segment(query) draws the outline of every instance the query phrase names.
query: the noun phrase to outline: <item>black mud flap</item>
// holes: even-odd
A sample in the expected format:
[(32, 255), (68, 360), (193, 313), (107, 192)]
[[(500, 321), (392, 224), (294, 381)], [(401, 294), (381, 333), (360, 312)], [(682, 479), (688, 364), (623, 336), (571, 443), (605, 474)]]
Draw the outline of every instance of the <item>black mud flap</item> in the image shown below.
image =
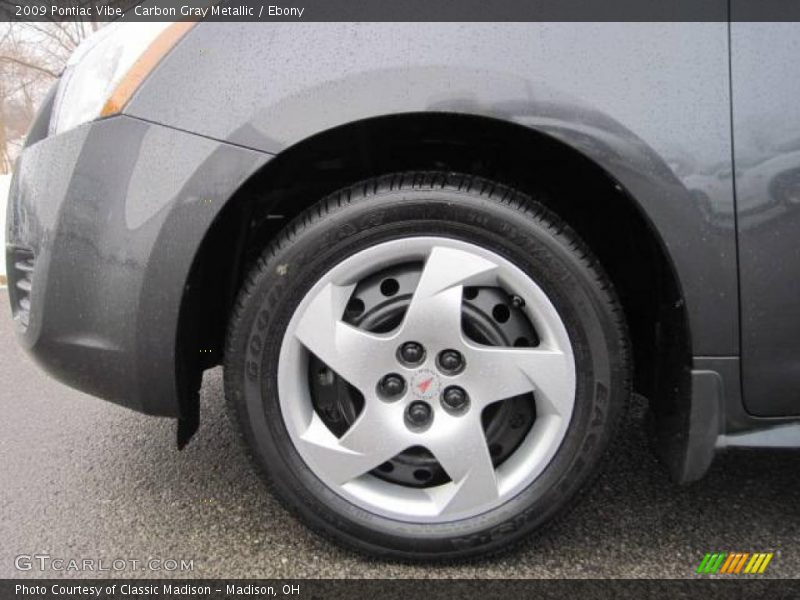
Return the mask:
[(190, 418), (182, 418), (178, 419), (177, 430), (177, 446), (180, 451), (185, 447), (196, 432), (199, 426), (199, 410), (195, 411), (195, 415)]
[(661, 460), (667, 467), (671, 477), (676, 483), (685, 484), (696, 481), (703, 477), (708, 470), (714, 457), (717, 440), (721, 431), (721, 410), (724, 392), (722, 379), (716, 371), (702, 370), (692, 370), (691, 375), (691, 389), (690, 400), (676, 411), (665, 414), (651, 413), (651, 429), (655, 437), (655, 450)]

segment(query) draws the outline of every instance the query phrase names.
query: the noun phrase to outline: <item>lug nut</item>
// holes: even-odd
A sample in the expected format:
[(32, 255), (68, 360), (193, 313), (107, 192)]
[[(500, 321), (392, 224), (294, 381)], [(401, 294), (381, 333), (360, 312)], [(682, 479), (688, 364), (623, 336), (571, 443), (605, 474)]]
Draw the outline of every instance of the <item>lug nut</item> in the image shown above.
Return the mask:
[(442, 402), (444, 407), (452, 411), (462, 411), (467, 407), (469, 400), (467, 393), (463, 388), (456, 386), (449, 386), (442, 392)]
[(381, 379), (378, 386), (380, 392), (384, 397), (393, 398), (400, 396), (405, 390), (406, 385), (404, 380), (400, 375), (394, 374), (388, 374)]
[(425, 349), (420, 343), (414, 342), (405, 342), (400, 348), (398, 353), (401, 360), (405, 363), (411, 365), (415, 365), (421, 363), (425, 356)]
[(410, 404), (407, 409), (406, 416), (407, 421), (412, 427), (419, 428), (426, 426), (430, 421), (432, 417), (432, 409), (428, 403), (420, 401), (415, 401)]
[(458, 351), (450, 349), (441, 351), (438, 357), (438, 367), (444, 372), (448, 374), (454, 374), (460, 372), (464, 366), (463, 356)]

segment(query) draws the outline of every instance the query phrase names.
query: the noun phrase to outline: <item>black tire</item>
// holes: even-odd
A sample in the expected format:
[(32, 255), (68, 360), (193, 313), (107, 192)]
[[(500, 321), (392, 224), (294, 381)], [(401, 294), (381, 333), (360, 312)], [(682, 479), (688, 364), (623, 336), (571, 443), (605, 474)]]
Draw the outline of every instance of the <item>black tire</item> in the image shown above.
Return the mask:
[[(464, 175), (426, 172), (390, 175), (363, 182), (330, 195), (304, 212), (268, 247), (247, 276), (230, 320), (225, 357), (225, 391), (246, 445), (274, 493), (310, 527), (350, 547), (374, 555), (406, 559), (450, 559), (484, 555), (509, 547), (563, 511), (596, 474), (629, 397), (629, 355), (625, 326), (611, 284), (585, 245), (561, 220), (529, 196), (493, 182)], [(325, 271), (348, 256), (377, 242), (423, 234), (453, 237), (482, 245), (512, 261), (538, 283), (556, 308), (568, 331), (578, 369), (575, 407), (565, 439), (545, 471), (517, 496), (488, 513), (454, 522), (434, 524), (400, 522), (364, 511), (329, 489), (310, 471), (296, 450), (284, 426), (276, 390), (277, 359), (286, 326), (301, 298)]]

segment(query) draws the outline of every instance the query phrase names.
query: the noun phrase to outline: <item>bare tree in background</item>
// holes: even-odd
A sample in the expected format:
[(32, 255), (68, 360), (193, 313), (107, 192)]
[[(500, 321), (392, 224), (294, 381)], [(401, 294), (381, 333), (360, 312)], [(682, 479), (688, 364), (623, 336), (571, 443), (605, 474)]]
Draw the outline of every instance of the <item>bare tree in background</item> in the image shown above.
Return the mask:
[(99, 27), (100, 23), (75, 21), (69, 22), (42, 21), (38, 22), (11, 22), (0, 25), (0, 111), (0, 173), (10, 173), (14, 160), (20, 149), (27, 131), (41, 101), (54, 81), (60, 74), (69, 57), (82, 40)]

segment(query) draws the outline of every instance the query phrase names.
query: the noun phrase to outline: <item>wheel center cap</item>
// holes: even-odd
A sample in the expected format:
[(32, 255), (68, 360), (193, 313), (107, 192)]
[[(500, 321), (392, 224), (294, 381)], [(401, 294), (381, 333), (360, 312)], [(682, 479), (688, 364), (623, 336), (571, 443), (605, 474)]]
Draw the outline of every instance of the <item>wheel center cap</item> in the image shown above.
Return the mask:
[(420, 400), (431, 400), (439, 396), (441, 389), (441, 382), (438, 374), (431, 370), (427, 369), (422, 369), (414, 374), (411, 379), (411, 384), (410, 386), (413, 397)]

